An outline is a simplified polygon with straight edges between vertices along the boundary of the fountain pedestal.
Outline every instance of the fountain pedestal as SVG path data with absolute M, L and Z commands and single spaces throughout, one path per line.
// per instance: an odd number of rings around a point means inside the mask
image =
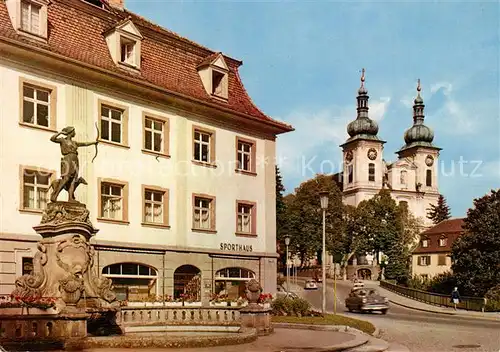
M 111 290 L 111 280 L 97 275 L 94 266 L 94 249 L 89 240 L 98 232 L 89 220 L 89 212 L 84 204 L 77 202 L 61 202 L 57 201 L 48 204 L 41 221 L 34 229 L 42 238 L 37 245 L 38 250 L 33 260 L 34 268 L 33 273 L 21 276 L 15 282 L 16 287 L 11 296 L 24 307 L 19 314 L 12 314 L 12 308 L 0 309 L 0 344 L 23 343 L 30 341 L 61 341 L 65 343 L 72 340 L 87 337 L 87 321 L 92 317 L 99 316 L 99 312 L 106 315 L 119 309 L 119 305 L 114 294 Z M 25 308 L 38 300 L 46 302 L 55 301 L 55 307 L 43 309 Z

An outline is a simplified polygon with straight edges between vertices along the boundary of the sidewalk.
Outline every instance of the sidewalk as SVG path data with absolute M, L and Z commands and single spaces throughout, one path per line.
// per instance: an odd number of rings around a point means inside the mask
M 460 316 L 471 318 L 485 319 L 486 320 L 500 321 L 500 313 L 496 312 L 482 312 L 462 310 L 462 309 L 455 310 L 451 308 L 436 306 L 428 304 L 405 297 L 381 287 L 378 281 L 364 281 L 366 287 L 376 287 L 382 295 L 388 298 L 391 303 L 412 309 L 433 313 Z
M 298 351 L 318 351 L 322 350 L 335 351 L 339 351 L 353 348 L 365 344 L 368 338 L 358 335 L 348 333 L 333 331 L 323 331 L 300 329 L 287 329 L 277 328 L 273 334 L 259 337 L 256 341 L 247 344 L 196 348 L 185 348 L 175 349 L 176 352 L 255 352 Z M 124 348 L 100 348 L 85 350 L 87 352 L 108 352 L 129 351 Z M 167 349 L 159 348 L 149 349 L 147 348 L 140 351 L 167 351 Z

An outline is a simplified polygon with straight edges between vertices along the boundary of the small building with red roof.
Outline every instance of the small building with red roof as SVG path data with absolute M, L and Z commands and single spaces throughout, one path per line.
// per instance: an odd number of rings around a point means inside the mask
M 451 250 L 454 242 L 463 232 L 464 218 L 455 218 L 442 221 L 436 225 L 421 233 L 418 247 L 413 251 L 412 260 L 412 275 L 421 276 L 426 278 L 430 278 L 438 274 L 451 270 Z

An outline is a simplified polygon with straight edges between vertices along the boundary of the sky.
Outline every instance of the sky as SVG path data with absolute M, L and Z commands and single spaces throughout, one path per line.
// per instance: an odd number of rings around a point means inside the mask
M 416 82 L 420 77 L 425 108 L 425 124 L 435 131 L 434 144 L 442 149 L 439 161 L 439 190 L 446 197 L 454 217 L 465 216 L 474 199 L 500 188 L 500 99 L 499 85 L 500 45 L 500 4 L 495 1 L 319 1 L 199 1 L 125 0 L 125 7 L 156 23 L 213 50 L 243 61 L 240 72 L 244 85 L 257 106 L 269 116 L 293 125 L 296 131 L 277 137 L 277 161 L 282 173 L 287 193 L 292 192 L 303 181 L 319 173 L 331 173 L 340 171 L 342 154 L 339 146 L 347 139 L 346 125 L 356 117 L 356 98 L 361 69 L 366 68 L 366 85 L 369 95 L 370 117 L 379 123 L 379 137 L 385 141 L 384 160 L 395 161 L 397 151 L 404 143 L 404 131 L 412 125 L 412 106 L 416 93 Z

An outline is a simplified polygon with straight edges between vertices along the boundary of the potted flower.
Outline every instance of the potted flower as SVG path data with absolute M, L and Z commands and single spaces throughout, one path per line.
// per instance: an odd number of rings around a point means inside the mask
M 50 297 L 42 297 L 38 295 L 22 296 L 11 294 L 9 298 L 5 297 L 0 300 L 0 314 L 13 315 L 26 313 L 27 314 L 57 314 L 58 310 L 56 304 L 58 298 Z
M 271 293 L 261 293 L 259 297 L 258 303 L 263 305 L 265 309 L 266 308 L 269 308 L 273 298 Z

